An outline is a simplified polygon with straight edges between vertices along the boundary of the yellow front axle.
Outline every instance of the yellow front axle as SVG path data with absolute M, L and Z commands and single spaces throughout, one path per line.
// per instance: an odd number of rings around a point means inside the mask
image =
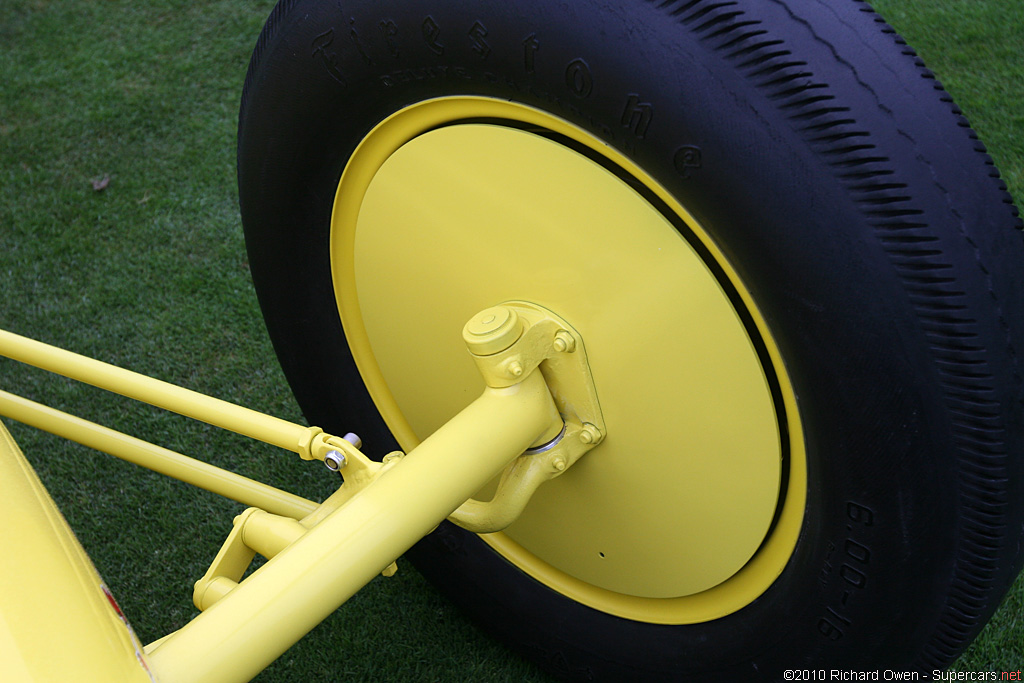
M 0 332 L 0 354 L 292 450 L 303 458 L 321 460 L 342 475 L 344 484 L 320 505 L 13 395 L 0 392 L 0 413 L 254 506 L 237 517 L 233 529 L 207 574 L 195 584 L 195 604 L 203 611 L 185 627 L 145 647 L 147 664 L 161 683 L 180 681 L 247 681 L 259 672 L 375 576 L 392 568 L 396 559 L 446 518 L 478 531 L 499 530 L 516 519 L 539 484 L 563 472 L 604 438 L 604 425 L 580 335 L 553 313 L 520 301 L 482 311 L 467 324 L 463 335 L 486 384 L 481 395 L 407 455 L 394 452 L 379 463 L 368 459 L 354 442 L 272 417 L 5 332 Z M 505 470 L 491 502 L 474 501 L 470 497 Z M 268 558 L 267 563 L 241 580 L 256 552 Z

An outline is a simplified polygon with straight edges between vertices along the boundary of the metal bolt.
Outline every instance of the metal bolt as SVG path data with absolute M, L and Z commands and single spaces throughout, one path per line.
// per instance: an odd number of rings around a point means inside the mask
M 596 444 L 602 439 L 602 435 L 600 431 L 596 426 L 586 422 L 579 434 L 580 441 L 585 444 Z
M 330 450 L 324 457 L 324 462 L 327 468 L 332 471 L 337 472 L 345 466 L 347 461 L 345 455 L 336 450 Z
M 565 470 L 567 465 L 564 458 L 558 457 L 553 460 L 552 464 L 555 470 L 560 472 Z
M 520 362 L 513 360 L 507 364 L 506 369 L 507 373 L 512 377 L 517 378 L 523 375 L 523 368 Z
M 554 350 L 559 353 L 571 353 L 575 350 L 576 344 L 575 338 L 566 330 L 559 330 L 555 335 L 553 343 Z
M 362 448 L 362 440 L 357 434 L 349 432 L 342 437 L 346 441 L 350 443 L 358 449 Z

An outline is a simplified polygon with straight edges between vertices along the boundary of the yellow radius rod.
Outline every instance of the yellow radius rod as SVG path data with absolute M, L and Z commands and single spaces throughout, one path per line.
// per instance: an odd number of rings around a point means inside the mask
M 195 419 L 303 455 L 302 445 L 310 440 L 310 428 L 296 424 L 143 375 L 5 331 L 0 330 L 0 355 L 45 370 Z
M 0 414 L 28 425 L 63 437 L 83 445 L 199 487 L 238 502 L 284 516 L 302 518 L 314 511 L 318 504 L 304 498 L 136 438 L 0 390 Z
M 310 442 L 320 430 L 299 425 L 14 334 L 0 329 L 0 355 L 265 442 L 299 454 L 311 460 Z M 239 502 L 285 516 L 303 518 L 316 508 L 317 503 L 147 442 L 0 390 L 0 414 L 215 493 Z

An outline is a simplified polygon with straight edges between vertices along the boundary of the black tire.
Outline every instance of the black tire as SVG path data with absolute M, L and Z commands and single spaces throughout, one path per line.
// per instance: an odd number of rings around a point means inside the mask
M 338 320 L 328 250 L 332 200 L 347 159 L 372 126 L 409 104 L 451 94 L 506 98 L 554 113 L 619 149 L 668 189 L 707 229 L 754 296 L 776 338 L 797 395 L 807 443 L 808 495 L 802 534 L 785 570 L 762 596 L 737 612 L 701 624 L 661 625 L 611 616 L 579 604 L 532 580 L 473 535 L 445 523 L 409 553 L 419 569 L 477 621 L 547 669 L 572 680 L 782 680 L 786 669 L 932 670 L 950 665 L 990 617 L 1024 561 L 1024 416 L 1017 346 L 1024 337 L 1021 223 L 991 161 L 955 105 L 909 47 L 862 1 L 675 0 L 554 3 L 543 0 L 408 3 L 280 1 L 260 37 L 247 76 L 240 117 L 238 164 L 240 198 L 251 269 L 268 328 L 291 387 L 310 422 L 329 430 L 357 429 L 371 445 L 395 443 L 362 385 Z M 841 569 L 854 535 L 862 565 L 854 592 Z

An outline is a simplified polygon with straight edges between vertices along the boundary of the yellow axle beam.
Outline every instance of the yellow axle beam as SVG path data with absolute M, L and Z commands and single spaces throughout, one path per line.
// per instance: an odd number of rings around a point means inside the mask
M 321 459 L 344 476 L 342 488 L 320 505 L 14 395 L 0 391 L 0 413 L 253 506 L 236 521 L 236 528 L 206 575 L 196 585 L 196 604 L 204 611 L 183 628 L 145 647 L 149 668 L 161 683 L 184 681 L 228 683 L 252 678 L 380 572 L 390 571 L 396 559 L 521 456 L 530 464 L 530 487 L 516 475 L 505 476 L 493 503 L 474 503 L 458 517 L 486 529 L 515 519 L 538 484 L 559 474 L 601 438 L 603 425 L 590 382 L 581 340 L 551 315 L 523 303 L 484 310 L 466 326 L 466 341 L 487 385 L 480 397 L 405 456 L 392 453 L 381 464 L 370 460 L 352 443 L 323 433 L 318 427 L 303 427 L 0 330 L 1 355 L 294 451 L 306 459 Z M 242 581 L 242 576 L 254 552 L 261 552 L 269 561 Z M 577 349 L 579 356 L 569 360 L 556 358 Z M 548 382 L 560 397 L 557 406 Z
M 146 648 L 150 667 L 161 683 L 184 681 L 220 683 L 248 681 L 430 531 L 531 445 L 562 425 L 542 374 L 535 370 L 518 383 L 506 388 L 486 388 L 481 396 L 393 466 L 183 628 Z

